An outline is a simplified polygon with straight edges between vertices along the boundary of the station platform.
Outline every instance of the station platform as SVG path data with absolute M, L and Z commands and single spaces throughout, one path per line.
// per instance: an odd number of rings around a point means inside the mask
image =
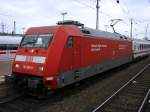
M 4 82 L 5 80 L 5 75 L 11 75 L 12 69 L 12 61 L 8 60 L 10 61 L 0 61 L 0 84 Z
M 5 81 L 5 76 L 0 76 L 0 84 L 4 83 Z

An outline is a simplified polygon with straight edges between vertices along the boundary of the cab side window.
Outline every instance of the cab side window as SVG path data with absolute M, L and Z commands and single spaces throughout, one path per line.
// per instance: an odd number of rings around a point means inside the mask
M 69 36 L 66 44 L 66 48 L 73 48 L 73 37 L 71 35 L 70 38 Z

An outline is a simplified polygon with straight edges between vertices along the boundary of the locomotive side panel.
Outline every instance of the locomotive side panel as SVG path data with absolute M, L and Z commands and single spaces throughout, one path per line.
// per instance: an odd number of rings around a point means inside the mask
M 61 65 L 62 63 L 61 67 L 64 70 L 60 71 L 60 72 L 57 77 L 58 88 L 60 88 L 67 85 L 78 81 L 84 79 L 93 75 L 110 69 L 121 65 L 127 63 L 131 61 L 132 57 L 131 42 L 127 41 L 119 40 L 112 40 L 101 38 L 102 39 L 91 37 L 73 37 L 73 45 L 69 52 L 69 50 L 65 49 L 63 52 L 62 60 Z M 73 63 L 71 64 L 70 62 L 70 67 L 69 69 L 69 65 L 65 67 L 65 64 L 62 64 L 65 63 L 67 60 L 67 64 L 69 60 Z M 80 41 L 74 41 L 78 39 L 80 39 Z M 78 63 L 76 66 L 73 64 Z M 73 58 L 68 58 L 71 56 Z M 72 52 L 71 50 L 72 48 Z
M 102 38 L 87 38 L 89 39 L 84 38 L 84 44 L 82 44 L 82 65 L 84 68 L 83 70 L 85 75 L 82 76 L 84 77 L 88 77 L 95 74 L 100 73 L 102 72 L 110 69 L 121 65 L 130 62 L 132 59 L 132 53 L 131 46 L 131 42 L 122 40 L 114 40 Z
M 132 54 L 131 46 L 131 42 L 120 40 L 114 40 L 106 39 L 100 38 L 102 39 L 90 38 L 84 38 L 84 42 L 83 43 L 85 44 L 82 44 L 82 48 L 85 48 L 81 51 L 83 51 L 84 55 L 82 58 L 82 60 L 85 61 L 81 63 L 85 63 L 82 65 L 85 66 L 101 63 L 107 61 L 115 60 L 120 59 L 127 58 L 125 57 L 130 57 Z

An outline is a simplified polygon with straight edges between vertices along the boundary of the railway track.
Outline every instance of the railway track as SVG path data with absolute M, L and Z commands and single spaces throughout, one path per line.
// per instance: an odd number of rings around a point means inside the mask
M 22 96 L 6 103 L 0 104 L 0 112 L 33 112 L 35 111 L 31 109 L 35 108 L 36 108 L 36 107 L 40 102 L 40 100 L 35 99 L 32 97 L 30 97 L 25 95 L 23 96 Z
M 30 109 L 34 107 L 38 104 L 39 104 L 40 100 L 34 98 L 23 93 L 22 93 L 15 91 L 14 90 L 11 86 L 12 85 L 6 84 L 2 84 L 4 85 L 0 85 L 0 112 L 30 112 Z
M 146 106 L 143 107 L 143 112 L 149 112 L 150 110 L 150 95 L 148 99 L 146 102 Z
M 138 111 L 139 112 L 149 112 L 150 111 L 150 104 L 149 106 L 150 100 L 149 101 L 150 95 L 150 89 L 149 89 L 140 107 Z M 148 109 L 149 111 L 147 111 Z
M 1 76 L 0 77 L 0 84 L 3 84 L 5 81 L 5 76 L 3 75 Z
M 8 84 L 4 83 L 0 85 L 0 104 L 6 103 L 16 99 L 17 98 L 23 95 L 24 94 L 18 93 L 16 92 L 18 91 L 15 91 L 11 84 Z
M 149 64 L 146 66 L 141 70 L 131 79 L 124 85 L 112 95 L 108 98 L 100 105 L 91 112 L 143 112 L 145 110 L 145 106 L 146 102 L 149 102 L 148 97 L 149 99 L 150 85 L 150 64 Z

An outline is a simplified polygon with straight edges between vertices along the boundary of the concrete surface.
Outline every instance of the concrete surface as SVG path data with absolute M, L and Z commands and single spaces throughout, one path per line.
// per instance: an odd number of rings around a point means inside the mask
M 5 75 L 10 75 L 12 71 L 12 61 L 0 61 L 0 83 L 1 83 L 5 81 L 4 78 Z

